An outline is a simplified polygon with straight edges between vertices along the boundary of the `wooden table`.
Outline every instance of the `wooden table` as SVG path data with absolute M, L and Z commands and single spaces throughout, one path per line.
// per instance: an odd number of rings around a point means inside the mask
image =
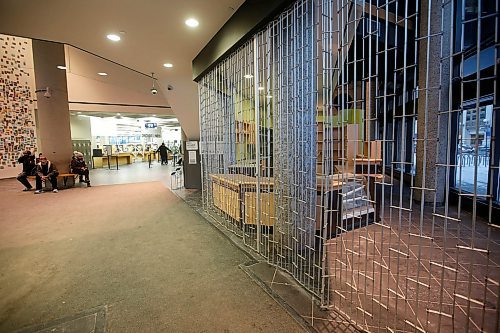
M 353 165 L 355 165 L 355 169 L 356 174 L 381 174 L 382 172 L 381 168 L 382 164 L 382 159 L 364 158 L 354 158 L 353 161 Z
M 257 225 L 257 212 L 256 208 L 257 198 L 257 178 L 239 174 L 209 174 L 212 181 L 212 193 L 214 206 L 218 208 L 239 223 L 250 224 Z M 274 197 L 272 193 L 274 188 L 274 180 L 271 178 L 260 178 L 260 196 L 261 218 L 261 225 L 271 226 L 274 222 Z

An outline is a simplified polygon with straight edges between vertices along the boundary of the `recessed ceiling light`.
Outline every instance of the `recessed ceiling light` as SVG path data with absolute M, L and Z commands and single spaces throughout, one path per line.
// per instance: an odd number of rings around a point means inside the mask
M 62 70 L 66 70 L 67 68 L 65 66 L 59 65 L 58 64 L 57 68 Z
M 253 75 L 249 74 L 247 74 L 243 76 L 247 79 L 249 79 L 253 78 Z
M 173 66 L 173 64 L 169 63 L 165 63 L 163 66 L 167 68 L 172 68 Z
M 185 24 L 190 27 L 196 27 L 200 24 L 199 23 L 196 19 L 192 18 L 190 18 L 185 21 Z
M 121 37 L 115 34 L 108 34 L 107 37 L 109 40 L 113 41 L 117 42 L 115 41 L 120 41 L 121 39 Z
M 103 76 L 107 76 L 108 74 L 104 72 L 100 72 L 96 74 L 99 74 L 97 75 Z

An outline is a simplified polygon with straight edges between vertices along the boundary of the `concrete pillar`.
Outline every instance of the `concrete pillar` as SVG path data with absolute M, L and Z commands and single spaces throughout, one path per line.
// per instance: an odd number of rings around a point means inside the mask
M 182 134 L 183 156 L 183 164 L 184 186 L 187 189 L 202 189 L 201 174 L 201 160 L 199 139 L 193 140 L 198 142 L 198 149 L 193 152 L 196 156 L 196 164 L 189 164 L 189 152 L 186 148 L 186 141 L 190 141 L 187 137 L 183 130 L 181 136 Z
M 444 35 L 443 40 L 441 40 L 441 0 L 425 0 L 421 2 L 420 15 L 420 37 L 431 36 L 427 38 L 422 38 L 419 43 L 418 80 L 419 91 L 418 102 L 418 123 L 416 161 L 416 186 L 436 190 L 436 204 L 443 204 L 446 188 L 444 184 L 446 175 L 445 168 L 436 165 L 446 162 L 447 124 L 446 116 L 439 116 L 439 111 L 447 109 L 447 92 L 449 85 L 449 67 L 445 61 L 441 67 L 441 42 L 443 46 L 443 54 L 447 56 L 449 48 L 449 30 Z M 424 190 L 423 202 L 430 204 L 434 202 L 434 191 Z M 422 194 L 420 190 L 416 190 L 414 197 L 417 201 L 422 201 Z M 430 31 L 428 26 L 429 18 L 429 7 L 430 9 Z M 449 15 L 445 15 L 445 20 L 449 21 Z M 451 27 L 450 21 L 444 27 Z M 441 106 L 439 99 L 441 93 Z M 438 86 L 441 81 L 441 87 Z
M 72 154 L 72 147 L 67 87 L 66 72 L 57 68 L 58 65 L 65 66 L 65 53 L 63 44 L 45 41 L 33 40 L 33 53 L 35 77 L 35 85 L 37 90 L 49 88 L 50 97 L 46 97 L 44 91 L 36 92 L 37 104 L 37 119 L 38 129 L 37 133 L 40 145 L 39 150 L 51 161 L 55 164 L 60 172 L 67 172 Z

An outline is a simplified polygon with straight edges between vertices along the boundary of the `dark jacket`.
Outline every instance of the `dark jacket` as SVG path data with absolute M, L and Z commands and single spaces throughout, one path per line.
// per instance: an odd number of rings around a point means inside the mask
M 159 152 L 161 156 L 167 156 L 167 152 L 171 152 L 171 150 L 167 147 L 164 145 L 160 145 L 160 146 L 157 151 Z
M 39 177 L 46 176 L 57 176 L 59 173 L 55 165 L 49 161 L 48 161 L 47 165 L 47 169 L 45 173 L 41 163 L 38 163 L 37 166 L 36 173 Z
M 84 160 L 72 159 L 71 161 L 70 168 L 72 172 L 79 170 L 83 170 L 87 169 L 87 168 L 86 164 Z
M 18 162 L 23 164 L 23 173 L 25 173 L 29 175 L 34 175 L 35 171 L 36 173 L 35 167 L 36 167 L 34 155 L 22 155 L 18 160 Z

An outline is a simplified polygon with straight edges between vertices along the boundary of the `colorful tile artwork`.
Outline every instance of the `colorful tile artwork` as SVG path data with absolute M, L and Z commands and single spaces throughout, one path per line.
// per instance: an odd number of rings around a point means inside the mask
M 0 170 L 9 168 L 16 167 L 18 158 L 23 150 L 28 149 L 33 151 L 36 147 L 34 108 L 34 75 L 32 53 L 31 40 L 17 37 L 2 35 L 0 33 L 0 67 L 1 71 L 0 76 Z

